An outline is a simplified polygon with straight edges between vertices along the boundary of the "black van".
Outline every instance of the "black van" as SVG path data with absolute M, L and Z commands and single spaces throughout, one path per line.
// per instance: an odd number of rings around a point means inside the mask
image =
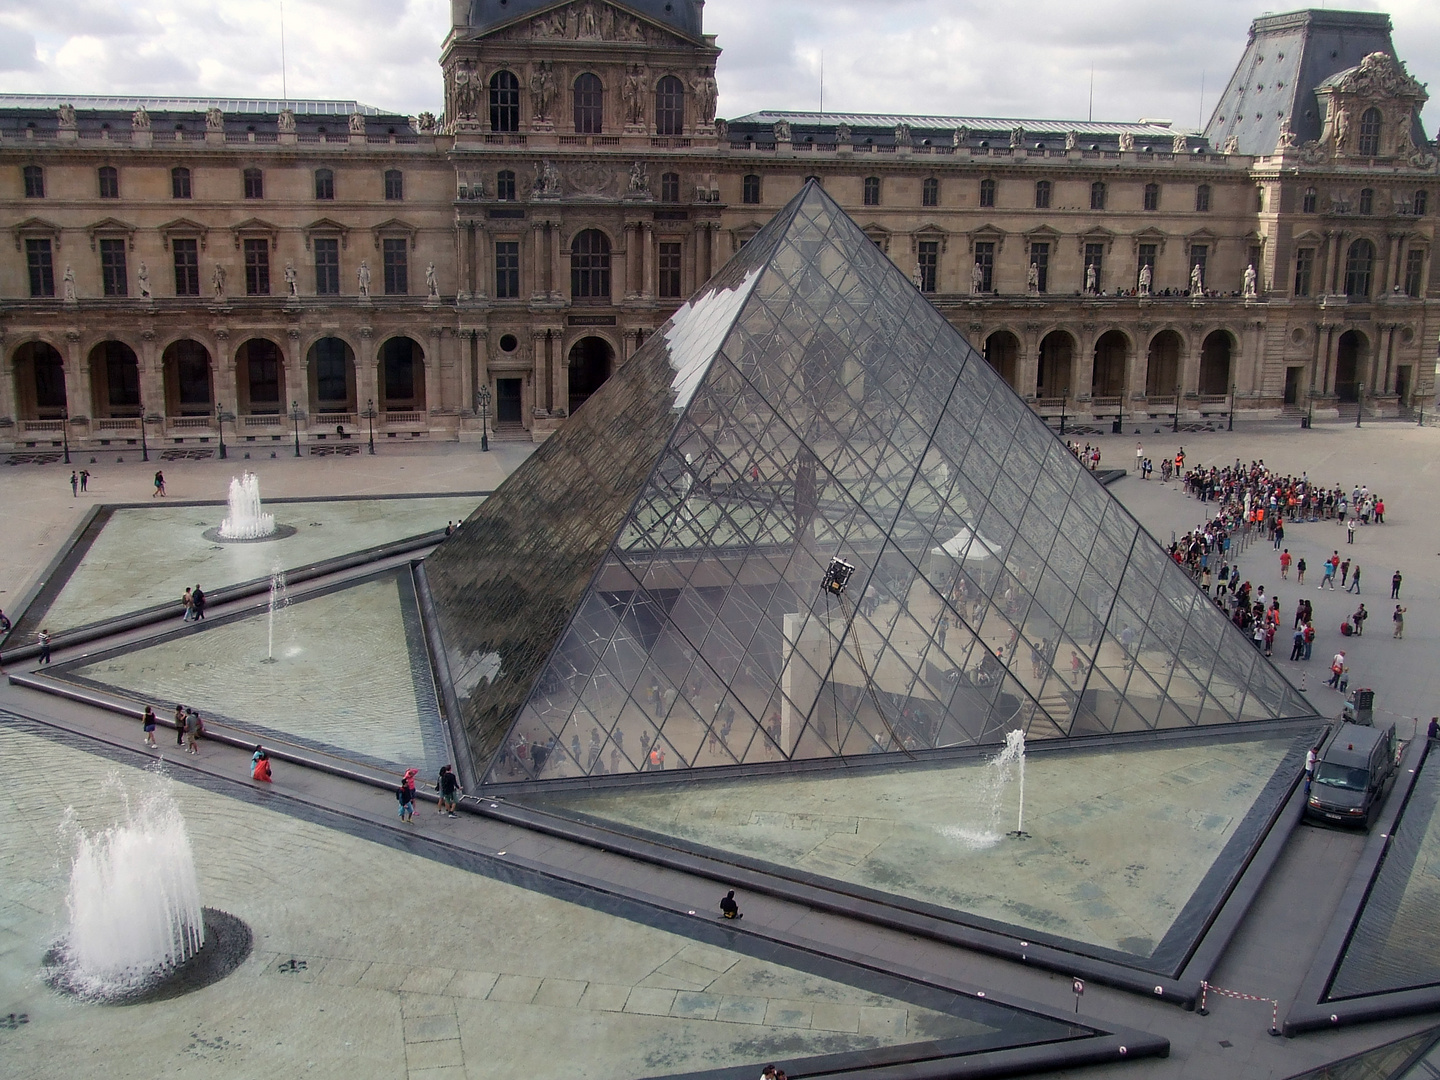
M 1342 723 L 1334 731 L 1319 753 L 1305 808 L 1308 816 L 1334 824 L 1360 825 L 1368 829 L 1397 771 L 1397 739 L 1395 727 L 1381 728 Z

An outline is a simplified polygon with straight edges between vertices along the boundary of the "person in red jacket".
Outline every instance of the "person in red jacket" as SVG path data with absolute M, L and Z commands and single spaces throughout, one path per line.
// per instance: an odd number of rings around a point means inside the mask
M 272 782 L 270 759 L 265 752 L 261 751 L 253 769 L 252 778 L 257 781 L 268 783 Z

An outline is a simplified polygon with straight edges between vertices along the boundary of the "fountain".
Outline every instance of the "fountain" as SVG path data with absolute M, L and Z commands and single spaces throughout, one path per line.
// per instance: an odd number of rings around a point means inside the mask
M 247 471 L 241 476 L 231 478 L 228 495 L 228 513 L 219 527 L 207 530 L 204 534 L 206 538 L 216 542 L 253 542 L 280 539 L 294 534 L 296 530 L 293 526 L 277 525 L 274 516 L 263 512 L 259 489 L 259 478 L 255 473 Z
M 270 581 L 270 587 L 267 622 L 267 658 L 261 663 L 276 663 L 274 648 L 276 616 L 278 611 L 283 615 L 290 603 L 290 597 L 284 571 L 277 563 L 272 570 Z
M 136 798 L 120 786 L 123 815 L 115 824 L 94 835 L 76 827 L 76 848 L 66 901 L 69 917 L 69 935 L 45 955 L 49 983 L 57 989 L 91 1002 L 121 1004 L 164 999 L 207 985 L 234 970 L 251 951 L 250 929 L 232 915 L 202 907 L 190 839 L 178 807 L 158 766 Z M 67 811 L 67 824 L 73 820 L 73 811 Z
M 995 760 L 995 765 L 1007 773 L 1012 769 L 1018 778 L 1018 799 L 1017 828 L 1006 835 L 1019 839 L 1027 839 L 1030 835 L 1023 830 L 1024 806 L 1025 751 L 1025 735 L 1023 729 L 1016 729 L 1006 734 L 1006 747 Z
M 1007 733 L 1004 748 L 987 762 L 986 777 L 980 789 L 979 808 L 985 817 L 987 827 L 945 826 L 938 829 L 941 834 L 974 850 L 983 850 L 994 847 L 1003 839 L 998 824 L 1005 805 L 1007 793 L 1013 783 L 1018 789 L 1017 828 L 1003 835 L 1017 839 L 1028 839 L 1030 835 L 1023 830 L 1024 806 L 1025 737 L 1023 730 L 1017 729 Z

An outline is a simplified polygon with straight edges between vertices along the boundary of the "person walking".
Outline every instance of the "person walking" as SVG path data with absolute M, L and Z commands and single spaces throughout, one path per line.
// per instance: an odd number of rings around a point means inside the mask
M 1334 579 L 1336 571 L 1336 563 L 1328 560 L 1323 565 L 1323 573 L 1322 582 L 1317 587 L 1317 591 L 1322 591 L 1328 584 L 1332 591 L 1334 590 Z
M 73 471 L 70 480 L 70 484 L 72 488 L 72 499 L 78 496 L 79 481 L 77 472 Z
M 51 637 L 46 629 L 42 628 L 37 635 L 37 639 L 40 651 L 39 656 L 39 663 L 47 665 L 51 663 Z
M 1390 598 L 1399 600 L 1402 578 L 1401 572 L 1397 569 L 1392 576 Z
M 403 822 L 413 822 L 415 791 L 415 778 L 418 774 L 418 770 L 410 767 L 405 773 L 397 791 L 397 799 L 399 806 L 399 819 Z
M 1347 587 L 1347 580 L 1351 565 L 1351 560 L 1347 558 L 1341 562 L 1339 570 L 1340 578 L 1340 584 L 1342 588 Z
M 1356 595 L 1360 594 L 1361 565 L 1356 561 L 1351 567 L 1350 583 L 1345 590 L 1348 592 L 1353 591 Z
M 1293 638 L 1292 651 L 1289 660 L 1296 661 L 1300 660 L 1303 655 L 1304 647 L 1304 633 L 1303 628 L 1297 627 L 1293 633 Z
M 182 600 L 183 613 L 182 614 L 182 622 L 189 622 L 193 620 L 194 616 L 193 598 L 191 589 L 187 587 L 183 595 Z
M 1394 628 L 1392 637 L 1396 639 L 1402 639 L 1404 631 L 1404 615 L 1408 609 L 1398 604 L 1397 603 L 1392 617 Z
M 186 752 L 198 756 L 198 741 L 204 731 L 203 720 L 195 709 L 191 708 L 186 711 L 184 722 L 184 730 L 186 745 Z
M 1297 578 L 1297 585 L 1304 585 L 1304 577 L 1307 567 L 1306 561 L 1303 556 L 1296 562 Z
M 1337 652 L 1332 660 L 1331 669 L 1332 675 L 1326 684 L 1332 688 L 1337 688 L 1345 668 L 1345 652 L 1342 650 Z
M 437 781 L 437 786 L 439 793 L 439 813 L 447 815 L 452 818 L 456 817 L 456 805 L 459 792 L 458 778 L 451 766 L 447 764 L 441 768 Z M 595 752 L 598 756 L 598 744 Z
M 203 621 L 205 614 L 206 596 L 198 583 L 194 588 L 191 594 L 193 614 L 194 621 Z
M 166 497 L 165 480 L 163 475 L 163 471 L 157 470 L 154 476 L 152 498 L 157 496 Z
M 1292 557 L 1287 548 L 1285 548 L 1280 557 L 1280 566 L 1282 575 L 1282 579 L 1288 579 L 1288 574 L 1292 561 Z
M 90 477 L 88 470 L 82 469 L 79 474 L 80 482 L 80 492 L 85 494 L 88 490 L 88 481 Z
M 1303 630 L 1305 638 L 1305 643 L 1303 657 L 1304 662 L 1312 659 L 1312 655 L 1315 633 L 1312 621 L 1307 617 Z
M 144 734 L 145 745 L 150 748 L 158 748 L 154 736 L 157 725 L 157 719 L 152 707 L 147 704 L 142 715 L 142 727 Z
M 185 707 L 181 704 L 176 704 L 173 720 L 176 730 L 176 746 L 183 746 L 185 731 Z
M 1347 530 L 1347 544 L 1354 544 L 1355 530 L 1355 521 L 1352 517 L 1346 524 Z
M 1135 464 L 1136 472 L 1143 476 L 1144 472 L 1144 454 L 1143 445 L 1137 441 L 1135 452 Z

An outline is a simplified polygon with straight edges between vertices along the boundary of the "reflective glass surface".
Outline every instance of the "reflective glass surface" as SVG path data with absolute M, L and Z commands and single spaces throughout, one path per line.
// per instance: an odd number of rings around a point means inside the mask
M 1432 1048 L 1428 1054 L 1421 1051 L 1435 1042 L 1437 1033 L 1434 1029 L 1388 1043 L 1362 1053 L 1331 1062 L 1316 1069 L 1292 1076 L 1288 1080 L 1434 1080 L 1440 1076 L 1440 1055 Z M 1412 1063 L 1409 1068 L 1405 1068 L 1408 1061 Z
M 432 558 L 431 580 L 473 751 L 492 782 L 888 753 L 997 742 L 1014 727 L 1040 739 L 1311 715 L 1310 709 L 907 279 L 818 186 L 810 184 Z M 839 595 L 820 587 L 832 558 L 856 567 Z

